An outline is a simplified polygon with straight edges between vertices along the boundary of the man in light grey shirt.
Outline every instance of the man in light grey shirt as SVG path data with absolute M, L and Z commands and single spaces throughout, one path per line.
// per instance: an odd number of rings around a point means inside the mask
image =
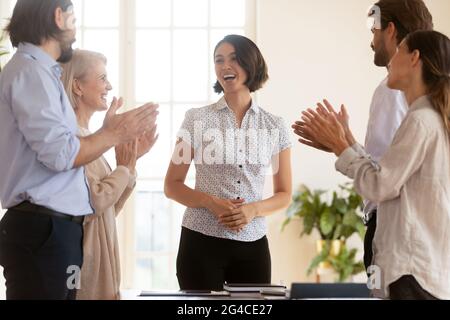
M 71 59 L 76 30 L 73 6 L 70 0 L 18 0 L 7 29 L 14 47 L 19 49 L 0 75 L 0 126 L 2 130 L 0 137 L 0 195 L 2 206 L 8 211 L 0 223 L 0 264 L 4 269 L 8 299 L 74 299 L 82 260 L 82 224 L 84 216 L 93 213 L 89 200 L 89 191 L 85 178 L 83 166 L 96 159 L 113 146 L 133 140 L 154 127 L 157 115 L 156 106 L 149 104 L 130 112 L 119 115 L 115 113 L 122 103 L 115 99 L 105 118 L 104 125 L 97 133 L 85 138 L 78 137 L 76 118 L 60 80 L 62 70 L 57 62 L 66 62 Z
M 373 40 L 371 46 L 375 53 L 374 60 L 375 65 L 379 67 L 388 67 L 389 63 L 394 55 L 398 46 L 408 34 L 418 30 L 429 30 L 433 29 L 432 17 L 423 0 L 402 1 L 390 0 L 380 0 L 369 10 L 369 19 L 374 22 L 370 25 L 373 36 Z M 408 111 L 407 103 L 403 93 L 397 90 L 393 90 L 387 87 L 387 79 L 384 79 L 375 91 L 372 101 L 365 144 L 366 150 L 375 162 L 379 162 L 391 145 L 396 133 Z M 373 258 L 373 250 L 372 245 L 377 223 L 376 214 L 377 204 L 365 200 L 365 222 L 367 229 L 364 245 L 365 252 L 364 257 L 364 262 L 367 269 L 371 266 Z

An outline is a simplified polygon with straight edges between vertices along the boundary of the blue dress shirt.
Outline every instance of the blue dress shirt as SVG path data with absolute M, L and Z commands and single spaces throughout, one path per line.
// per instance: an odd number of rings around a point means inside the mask
M 13 57 L 0 74 L 0 194 L 2 207 L 9 208 L 26 201 L 74 216 L 79 216 L 93 213 L 89 199 L 89 190 L 85 179 L 84 168 L 72 169 L 80 148 L 80 142 L 77 136 L 77 120 L 60 80 L 62 70 L 58 63 L 42 49 L 29 43 L 22 43 Z

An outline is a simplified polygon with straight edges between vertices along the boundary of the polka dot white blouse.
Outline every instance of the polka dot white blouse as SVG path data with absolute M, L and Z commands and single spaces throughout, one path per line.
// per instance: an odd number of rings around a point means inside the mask
M 277 168 L 277 155 L 292 146 L 289 137 L 289 132 L 282 118 L 273 115 L 253 103 L 244 118 L 240 129 L 233 112 L 228 106 L 224 97 L 215 104 L 206 107 L 189 110 L 186 114 L 185 119 L 177 136 L 191 145 L 195 152 L 194 156 L 196 172 L 196 190 L 224 199 L 244 199 L 246 203 L 258 202 L 262 200 L 265 178 Z M 265 218 L 261 217 L 256 218 L 240 232 L 234 232 L 227 229 L 220 224 L 214 214 L 204 208 L 187 208 L 183 221 L 184 227 L 208 236 L 247 242 L 251 242 L 259 240 L 267 234 L 267 226 Z

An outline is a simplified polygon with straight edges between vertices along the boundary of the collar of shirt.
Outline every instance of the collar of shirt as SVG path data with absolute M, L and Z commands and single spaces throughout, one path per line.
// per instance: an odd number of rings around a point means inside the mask
M 40 48 L 30 43 L 20 43 L 17 52 L 31 56 L 32 58 L 45 67 L 50 69 L 54 72 L 57 77 L 61 77 L 62 73 L 62 69 L 58 62 L 53 59 L 50 55 Z
M 426 95 L 415 100 L 412 104 L 409 109 L 410 112 L 421 109 L 427 107 L 429 107 L 431 104 L 429 97 Z
M 227 108 L 228 109 L 231 111 L 231 109 L 228 105 L 224 96 L 216 103 L 215 109 L 219 111 Z M 260 112 L 260 108 L 259 107 L 253 99 L 252 100 L 250 110 L 257 114 Z

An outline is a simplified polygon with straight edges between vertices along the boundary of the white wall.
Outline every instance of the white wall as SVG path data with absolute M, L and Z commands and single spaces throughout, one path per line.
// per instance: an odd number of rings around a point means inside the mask
M 0 19 L 6 18 L 9 14 L 10 4 L 10 0 L 0 0 Z
M 369 107 L 373 91 L 386 74 L 386 69 L 374 67 L 373 54 L 370 47 L 371 33 L 366 26 L 366 12 L 374 0 L 258 0 L 258 14 L 257 41 L 269 65 L 271 80 L 259 95 L 259 101 L 264 108 L 284 117 L 289 124 L 298 119 L 301 111 L 326 97 L 337 107 L 345 102 L 351 116 L 351 126 L 359 142 L 364 142 Z M 273 280 L 277 282 L 283 280 L 286 284 L 295 281 L 306 281 L 305 271 L 314 255 L 314 240 L 310 238 L 299 239 L 301 228 L 300 221 L 292 225 L 284 233 L 280 233 L 280 226 L 285 216 L 281 214 L 270 219 L 270 235 L 273 263 Z M 334 165 L 335 157 L 307 148 L 296 143 L 293 149 L 293 162 L 294 186 L 305 184 L 313 188 L 330 189 L 347 180 L 335 172 Z M 450 36 L 450 1 L 446 0 L 426 0 L 434 17 L 436 29 Z

